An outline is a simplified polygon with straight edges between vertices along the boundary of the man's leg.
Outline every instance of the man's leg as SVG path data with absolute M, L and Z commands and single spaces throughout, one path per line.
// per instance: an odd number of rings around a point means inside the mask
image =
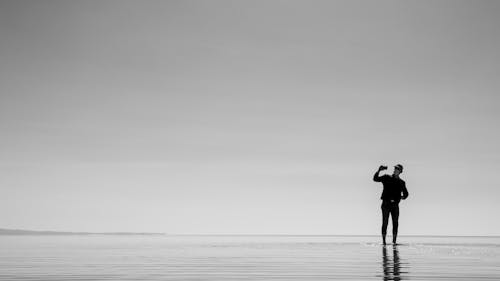
M 388 207 L 385 203 L 382 203 L 381 210 L 382 208 L 382 227 L 381 231 L 384 245 L 386 244 L 386 236 L 388 223 L 389 215 L 390 211 Z
M 393 244 L 397 244 L 396 243 L 398 232 L 398 227 L 399 211 L 399 207 L 397 203 L 396 203 L 392 206 L 391 210 L 391 214 L 393 227 Z

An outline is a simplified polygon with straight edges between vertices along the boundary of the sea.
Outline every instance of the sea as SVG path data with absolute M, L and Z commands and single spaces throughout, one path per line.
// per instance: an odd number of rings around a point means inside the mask
M 381 245 L 379 236 L 327 236 L 257 235 L 97 235 L 0 235 L 0 280 L 52 280 L 208 280 L 213 281 L 236 280 L 298 280 L 302 281 L 323 280 L 500 280 L 500 237 L 464 237 L 400 236 L 398 245 Z

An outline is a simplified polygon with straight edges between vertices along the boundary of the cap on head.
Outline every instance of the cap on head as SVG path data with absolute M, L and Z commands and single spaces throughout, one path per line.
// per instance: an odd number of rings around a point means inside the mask
M 393 167 L 397 169 L 401 172 L 403 171 L 403 166 L 400 164 L 398 164 Z

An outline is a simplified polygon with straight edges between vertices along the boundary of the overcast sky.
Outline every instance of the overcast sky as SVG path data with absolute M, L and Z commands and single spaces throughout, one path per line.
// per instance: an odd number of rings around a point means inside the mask
M 401 203 L 400 234 L 477 235 L 500 235 L 500 224 L 496 216 L 500 211 L 500 131 L 497 123 L 500 118 L 500 1 L 98 1 L 0 1 L 0 227 L 78 231 L 150 231 L 207 234 L 380 234 L 380 184 L 371 180 L 379 164 L 402 165 L 410 197 Z

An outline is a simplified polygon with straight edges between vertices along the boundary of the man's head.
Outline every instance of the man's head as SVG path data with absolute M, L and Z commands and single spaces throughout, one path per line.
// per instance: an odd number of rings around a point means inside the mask
M 394 175 L 398 176 L 399 174 L 403 172 L 403 166 L 400 164 L 398 164 L 394 166 Z

